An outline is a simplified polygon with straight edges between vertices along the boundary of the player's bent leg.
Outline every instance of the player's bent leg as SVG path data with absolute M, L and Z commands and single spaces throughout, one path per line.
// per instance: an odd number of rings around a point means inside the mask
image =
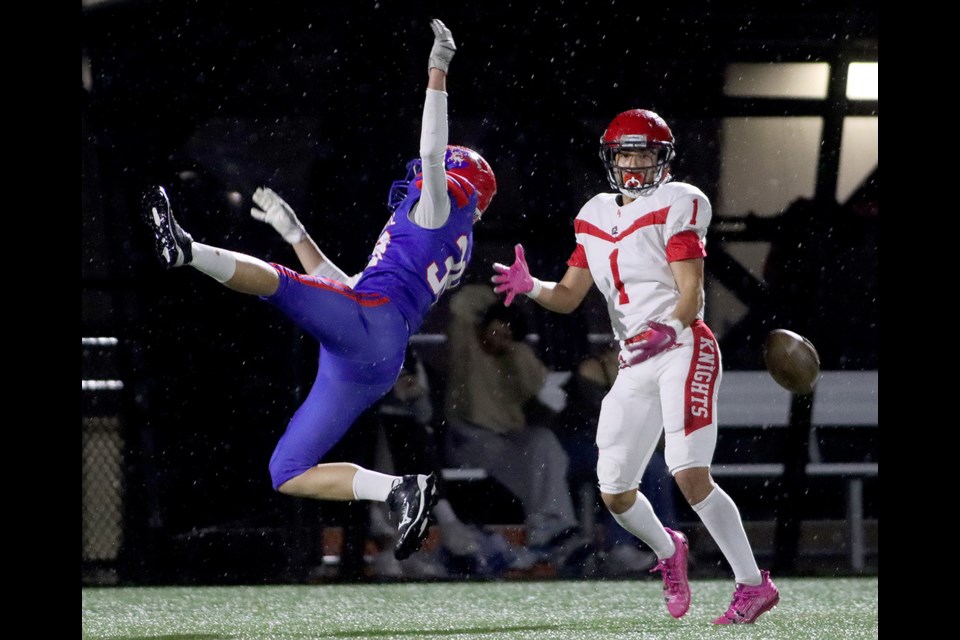
M 279 277 L 274 268 L 267 263 L 253 257 L 196 242 L 179 224 L 173 214 L 172 207 L 166 191 L 162 186 L 155 186 L 145 190 L 141 200 L 141 213 L 153 236 L 156 255 L 164 267 L 169 268 L 190 265 L 228 287 L 239 292 L 261 296 L 271 296 L 278 289 Z
M 345 369 L 337 369 L 331 376 L 330 367 L 334 358 L 321 349 L 320 370 L 308 396 L 292 418 L 271 456 L 269 468 L 273 486 L 278 490 L 291 480 L 304 476 L 300 481 L 287 487 L 285 492 L 297 491 L 297 495 L 305 495 L 319 499 L 345 499 L 336 497 L 343 494 L 337 479 L 320 472 L 311 472 L 342 437 L 362 412 L 388 391 L 393 384 L 389 379 L 371 383 L 353 382 L 346 379 L 351 373 Z M 363 371 L 359 369 L 352 374 L 359 376 Z
M 708 467 L 694 467 L 683 469 L 675 473 L 674 478 L 681 492 L 689 504 L 693 505 L 701 502 L 714 490 L 714 484 L 710 475 Z
M 687 574 L 688 554 L 687 540 L 683 534 L 664 527 L 656 516 L 648 499 L 635 489 L 615 494 L 601 492 L 601 497 L 613 515 L 618 524 L 649 545 L 657 555 L 658 563 L 650 572 L 660 572 L 663 580 L 663 594 L 668 611 L 675 619 L 684 616 L 689 610 L 691 595 Z
M 271 296 L 276 292 L 279 286 L 279 276 L 275 268 L 266 262 L 251 256 L 234 252 L 230 252 L 235 260 L 235 272 L 229 279 L 223 282 L 224 285 L 233 290 L 243 293 L 260 296 Z
M 731 567 L 736 581 L 748 585 L 759 585 L 762 581 L 762 575 L 754 557 L 750 543 L 745 532 L 739 510 L 732 499 L 721 487 L 714 485 L 713 490 L 700 502 L 690 505 L 701 520 Z
M 325 349 L 320 350 L 320 371 L 307 399 L 294 416 L 271 457 L 270 470 L 275 488 L 284 493 L 297 496 L 331 500 L 369 499 L 386 501 L 399 530 L 394 552 L 397 559 L 404 559 L 420 548 L 428 533 L 431 510 L 437 498 L 436 477 L 432 475 L 388 476 L 346 463 L 316 464 L 341 438 L 361 413 L 391 388 L 402 363 L 402 353 L 393 365 L 393 373 L 387 376 L 381 368 L 355 363 L 351 366 Z M 360 382 L 372 372 L 376 380 Z
M 353 487 L 353 479 L 357 472 L 357 466 L 349 463 L 330 463 L 313 466 L 299 475 L 284 482 L 277 488 L 278 492 L 296 497 L 301 497 L 317 499 L 349 501 L 355 499 Z
M 601 491 L 601 499 L 609 511 L 614 515 L 618 515 L 623 513 L 630 509 L 636 501 L 638 492 L 632 489 L 627 491 L 615 494 L 607 493 Z

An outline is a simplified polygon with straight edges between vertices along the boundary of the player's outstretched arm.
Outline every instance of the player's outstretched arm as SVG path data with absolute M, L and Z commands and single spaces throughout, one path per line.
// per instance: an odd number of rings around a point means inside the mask
M 252 198 L 256 206 L 251 208 L 251 215 L 254 219 L 271 225 L 284 240 L 291 245 L 295 245 L 303 240 L 307 235 L 303 226 L 290 206 L 275 192 L 271 189 L 266 187 L 259 187 L 254 193 Z
M 303 268 L 304 273 L 330 278 L 341 282 L 350 283 L 351 279 L 324 255 L 302 225 L 289 205 L 272 190 L 266 187 L 259 187 L 253 195 L 253 201 L 258 206 L 251 208 L 251 216 L 255 219 L 271 225 L 293 248 Z
M 497 263 L 492 266 L 497 273 L 491 280 L 496 285 L 494 289 L 496 293 L 505 293 L 504 305 L 509 306 L 517 295 L 526 295 L 548 310 L 560 313 L 571 313 L 580 305 L 593 284 L 589 270 L 576 267 L 569 268 L 560 282 L 545 282 L 531 276 L 525 257 L 524 248 L 519 243 L 515 247 L 515 262 L 509 266 Z
M 456 47 L 451 32 L 442 21 L 434 18 L 431 22 L 431 28 L 434 34 L 434 43 L 430 53 L 428 64 L 428 73 L 437 68 L 445 74 L 449 72 L 449 65 L 456 51 Z
M 435 229 L 442 227 L 450 216 L 450 203 L 447 193 L 445 166 L 445 157 L 448 140 L 446 78 L 450 63 L 456 50 L 451 31 L 439 20 L 433 19 L 430 24 L 435 37 L 428 61 L 428 81 L 422 118 L 420 146 L 421 165 L 423 176 L 421 199 L 413 213 L 413 221 L 421 227 Z

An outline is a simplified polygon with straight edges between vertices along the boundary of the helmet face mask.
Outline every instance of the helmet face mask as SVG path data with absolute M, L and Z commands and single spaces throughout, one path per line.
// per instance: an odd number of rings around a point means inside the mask
M 478 221 L 491 202 L 497 190 L 496 179 L 491 167 L 479 153 L 463 146 L 449 145 L 445 154 L 445 167 L 446 173 L 470 184 L 477 193 L 478 199 L 477 209 L 474 214 L 474 222 Z M 388 196 L 388 207 L 391 212 L 395 211 L 407 196 L 407 190 L 411 182 L 415 181 L 422 173 L 421 158 L 409 160 L 406 166 L 407 172 L 405 178 L 392 183 Z
M 406 172 L 405 177 L 392 183 L 388 194 L 387 205 L 390 212 L 394 213 L 407 196 L 408 187 L 417 175 L 421 173 L 421 158 L 416 158 L 406 162 Z
M 675 156 L 673 135 L 665 121 L 656 113 L 646 110 L 634 109 L 620 114 L 611 122 L 601 139 L 600 156 L 605 168 L 610 186 L 625 195 L 634 199 L 654 193 L 659 186 L 670 179 L 670 164 Z

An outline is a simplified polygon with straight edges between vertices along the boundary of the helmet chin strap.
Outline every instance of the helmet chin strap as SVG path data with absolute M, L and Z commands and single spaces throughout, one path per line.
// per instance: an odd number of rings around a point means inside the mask
M 633 189 L 629 189 L 624 186 L 619 188 L 620 193 L 631 198 L 636 199 L 650 196 L 658 190 L 660 185 L 658 185 L 643 190 Z

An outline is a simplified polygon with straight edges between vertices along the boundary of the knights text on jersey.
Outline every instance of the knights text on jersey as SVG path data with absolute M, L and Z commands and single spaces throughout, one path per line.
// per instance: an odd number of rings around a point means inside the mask
M 619 340 L 624 340 L 641 332 L 649 320 L 661 320 L 673 310 L 680 297 L 669 262 L 705 257 L 705 236 L 712 214 L 710 202 L 700 190 L 686 183 L 670 182 L 661 186 L 651 195 L 639 198 L 626 206 L 619 206 L 617 194 L 607 193 L 599 194 L 585 204 L 574 221 L 577 247 L 568 265 L 589 269 L 598 288 L 605 297 L 614 333 Z M 697 316 L 703 318 L 702 306 Z

